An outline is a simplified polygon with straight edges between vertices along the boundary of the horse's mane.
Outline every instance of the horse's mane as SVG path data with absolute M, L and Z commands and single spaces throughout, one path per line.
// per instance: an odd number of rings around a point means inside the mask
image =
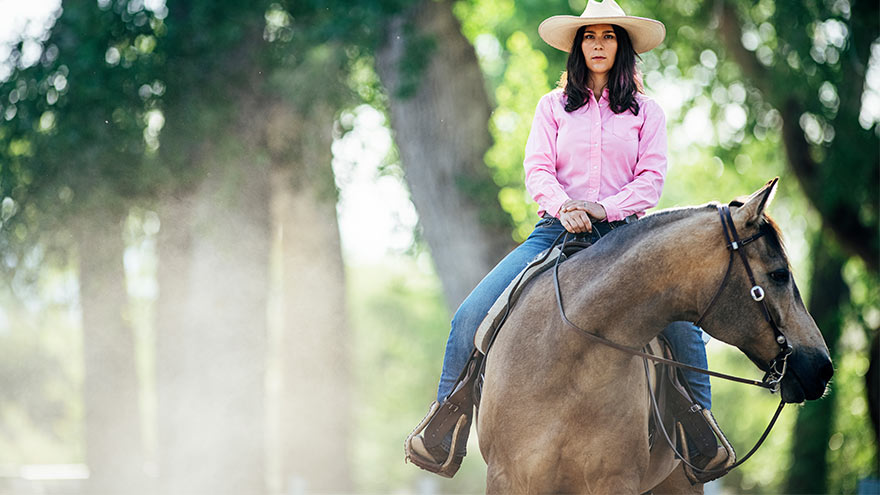
M 600 238 L 592 248 L 584 251 L 591 252 L 596 256 L 600 256 L 604 253 L 613 253 L 618 256 L 625 251 L 634 247 L 640 240 L 644 240 L 652 231 L 666 227 L 681 220 L 708 209 L 714 211 L 719 203 L 712 202 L 704 205 L 672 208 L 647 215 L 636 222 L 617 228 Z M 764 212 L 759 229 L 774 251 L 778 252 L 788 264 L 787 256 L 778 224 Z M 742 202 L 731 202 L 731 206 L 742 206 Z

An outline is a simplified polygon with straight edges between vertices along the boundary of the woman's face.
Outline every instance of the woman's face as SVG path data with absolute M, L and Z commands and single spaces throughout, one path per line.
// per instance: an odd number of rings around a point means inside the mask
M 587 67 L 593 74 L 604 74 L 610 71 L 614 63 L 618 44 L 615 32 L 610 24 L 587 25 L 582 42 L 582 47 Z

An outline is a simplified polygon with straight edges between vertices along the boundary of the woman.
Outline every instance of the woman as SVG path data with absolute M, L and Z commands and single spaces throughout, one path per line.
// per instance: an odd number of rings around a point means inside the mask
M 658 104 L 643 94 L 636 66 L 637 55 L 656 47 L 665 37 L 665 26 L 656 20 L 627 16 L 613 0 L 598 3 L 591 0 L 582 16 L 556 16 L 543 21 L 538 33 L 550 45 L 569 53 L 567 68 L 560 81 L 560 87 L 542 97 L 538 104 L 525 151 L 524 167 L 526 188 L 538 205 L 540 220 L 527 240 L 508 255 L 482 280 L 461 305 L 453 318 L 437 395 L 437 403 L 441 405 L 451 392 L 472 351 L 475 332 L 495 300 L 528 263 L 550 246 L 560 233 L 606 232 L 625 223 L 625 217 L 640 217 L 659 200 L 667 166 L 665 116 Z M 680 321 L 663 330 L 681 361 L 706 368 L 705 350 L 698 328 Z M 441 464 L 448 458 L 449 442 L 427 450 L 421 435 L 412 439 L 412 455 Z M 707 412 L 710 407 L 709 381 L 706 375 L 691 373 L 688 379 L 697 401 Z M 720 449 L 718 455 L 725 459 L 705 459 L 704 465 L 716 465 L 726 460 L 726 451 Z

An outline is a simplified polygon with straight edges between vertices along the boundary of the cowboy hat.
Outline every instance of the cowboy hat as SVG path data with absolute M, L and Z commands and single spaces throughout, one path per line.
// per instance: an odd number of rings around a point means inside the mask
M 631 38 L 633 47 L 636 53 L 644 53 L 654 48 L 662 42 L 666 34 L 665 26 L 659 21 L 653 19 L 631 16 L 627 16 L 620 6 L 613 0 L 605 0 L 601 2 L 590 0 L 581 16 L 561 15 L 551 17 L 543 21 L 538 28 L 539 34 L 543 40 L 553 47 L 566 52 L 570 51 L 577 30 L 582 26 L 600 24 L 613 24 L 625 29 Z

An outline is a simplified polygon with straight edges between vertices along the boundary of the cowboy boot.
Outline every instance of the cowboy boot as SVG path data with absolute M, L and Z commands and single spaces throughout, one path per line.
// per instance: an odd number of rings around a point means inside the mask
M 420 468 L 447 478 L 452 478 L 459 468 L 466 453 L 466 446 L 471 420 L 470 415 L 450 407 L 448 403 L 439 404 L 435 401 L 431 405 L 427 415 L 405 441 L 405 460 L 411 462 Z M 426 433 L 434 439 L 430 442 L 426 440 Z M 438 434 L 443 435 L 441 441 L 437 442 Z M 439 428 L 449 429 L 445 432 L 436 430 Z M 455 422 L 450 422 L 447 418 L 452 418 Z M 457 413 L 457 417 L 452 416 Z

